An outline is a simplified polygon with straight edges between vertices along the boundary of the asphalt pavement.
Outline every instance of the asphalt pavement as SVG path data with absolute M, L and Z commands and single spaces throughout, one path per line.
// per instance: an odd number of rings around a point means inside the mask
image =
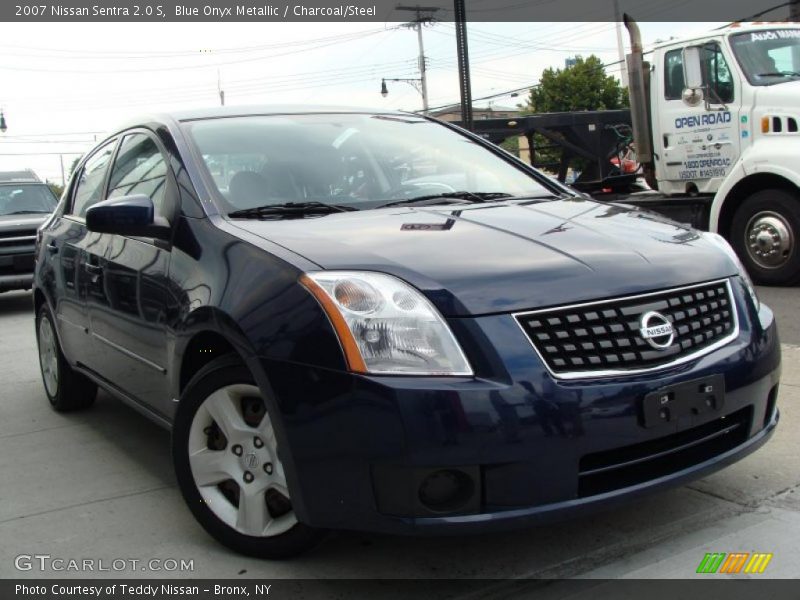
M 215 542 L 196 524 L 179 495 L 170 462 L 168 433 L 102 392 L 93 410 L 63 416 L 50 410 L 41 383 L 36 354 L 30 293 L 0 294 L 0 578 L 95 577 L 312 578 L 427 578 L 660 577 L 691 578 L 706 552 L 768 552 L 774 555 L 762 577 L 800 577 L 800 416 L 800 331 L 797 320 L 799 289 L 761 289 L 761 297 L 776 310 L 783 342 L 784 372 L 779 401 L 782 418 L 774 438 L 758 452 L 713 476 L 596 516 L 502 534 L 431 538 L 398 537 L 344 532 L 332 535 L 313 552 L 292 560 L 272 562 L 238 556 Z M 93 560 L 94 571 L 55 570 L 51 559 Z M 505 596 L 503 582 L 477 592 L 480 597 Z M 191 562 L 192 570 L 163 570 L 175 566 L 170 560 Z M 30 556 L 49 555 L 44 571 Z M 97 571 L 102 562 L 109 570 Z

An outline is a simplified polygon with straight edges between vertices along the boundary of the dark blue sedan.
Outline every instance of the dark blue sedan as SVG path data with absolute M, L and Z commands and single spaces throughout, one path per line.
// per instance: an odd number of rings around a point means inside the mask
M 317 542 L 326 529 L 347 529 L 416 534 L 478 532 L 518 527 L 596 509 L 709 474 L 764 445 L 776 427 L 780 353 L 773 313 L 758 301 L 748 277 L 725 241 L 640 210 L 596 202 L 565 188 L 488 142 L 447 124 L 409 113 L 295 108 L 236 108 L 143 117 L 105 139 L 79 163 L 56 211 L 39 230 L 34 286 L 38 345 L 45 392 L 55 410 L 84 409 L 93 403 L 98 386 L 172 430 L 174 466 L 181 491 L 200 524 L 219 541 L 243 553 L 275 558 L 296 554 Z

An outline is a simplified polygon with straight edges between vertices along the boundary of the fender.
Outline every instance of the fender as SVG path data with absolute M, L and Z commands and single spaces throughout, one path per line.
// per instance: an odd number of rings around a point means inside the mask
M 725 203 L 730 197 L 731 191 L 741 182 L 750 176 L 768 174 L 780 177 L 791 183 L 800 190 L 800 173 L 797 169 L 790 166 L 791 162 L 796 161 L 797 152 L 788 154 L 786 147 L 777 148 L 770 145 L 771 153 L 767 154 L 756 150 L 756 148 L 763 149 L 763 145 L 758 145 L 752 150 L 744 154 L 725 179 L 715 195 L 710 210 L 709 231 L 718 232 L 722 210 Z M 800 144 L 795 150 L 800 151 Z M 781 152 L 773 152 L 776 150 L 784 150 Z

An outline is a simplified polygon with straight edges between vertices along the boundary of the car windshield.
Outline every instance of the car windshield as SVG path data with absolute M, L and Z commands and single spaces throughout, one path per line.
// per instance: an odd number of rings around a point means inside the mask
M 327 114 L 304 114 L 300 115 L 251 116 L 190 121 L 185 124 L 218 190 L 225 214 L 257 207 L 291 203 L 312 202 L 367 209 L 397 201 L 457 193 L 509 197 L 549 196 L 554 193 L 529 174 L 475 142 L 443 125 L 411 115 Z M 463 200 L 442 199 L 451 202 L 467 202 Z
M 0 216 L 5 215 L 34 213 L 51 213 L 57 205 L 57 200 L 48 186 L 43 184 L 1 184 L 0 189 Z
M 772 85 L 800 79 L 800 29 L 793 29 L 767 29 L 736 34 L 730 37 L 734 53 L 749 82 L 753 85 Z

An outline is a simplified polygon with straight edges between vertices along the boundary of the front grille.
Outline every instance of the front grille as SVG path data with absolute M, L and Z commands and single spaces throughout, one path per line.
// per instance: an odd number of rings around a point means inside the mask
M 627 487 L 672 474 L 715 457 L 742 444 L 747 440 L 753 413 L 752 405 L 726 416 L 685 431 L 642 443 L 586 455 L 581 458 L 579 465 L 578 497 L 587 497 Z
M 15 239 L 19 238 L 23 239 L 28 240 L 28 239 L 35 240 L 37 231 L 35 228 L 30 230 L 0 230 L 0 240 L 9 239 L 7 238 Z
M 564 378 L 609 375 L 647 370 L 685 361 L 733 338 L 738 328 L 729 284 L 727 280 L 634 296 L 517 314 L 518 322 L 554 376 Z M 673 325 L 674 339 L 668 347 L 661 349 L 652 347 L 640 333 L 642 315 L 652 311 L 660 313 Z

